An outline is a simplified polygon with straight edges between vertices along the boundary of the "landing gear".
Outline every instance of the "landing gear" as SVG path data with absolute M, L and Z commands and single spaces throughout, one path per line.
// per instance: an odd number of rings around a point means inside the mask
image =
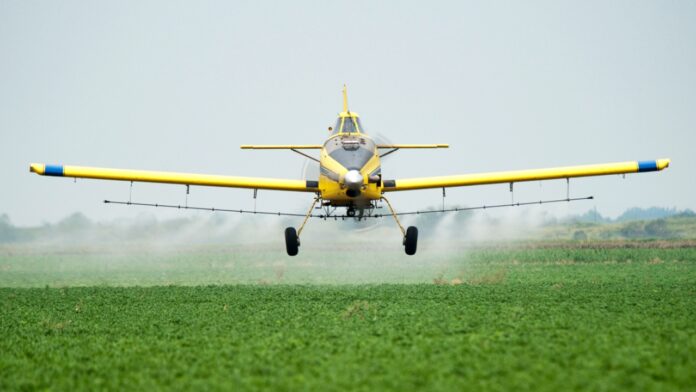
M 300 244 L 299 239 L 296 231 L 294 227 L 289 227 L 285 229 L 285 235 L 286 251 L 289 256 L 294 256 L 298 254 L 298 249 Z
M 418 231 L 416 227 L 410 226 L 405 230 L 399 221 L 396 213 L 393 209 L 390 203 L 385 197 L 381 198 L 386 202 L 389 209 L 393 217 L 401 231 L 403 235 L 403 244 L 405 248 L 405 253 L 408 255 L 413 255 L 416 253 L 417 245 Z
M 300 242 L 299 237 L 304 227 L 308 220 L 312 215 L 313 208 L 319 200 L 318 196 L 312 204 L 309 209 L 302 224 L 297 231 L 294 227 L 289 227 L 285 229 L 285 235 L 286 251 L 289 256 L 296 256 L 299 251 Z
M 417 227 L 411 226 L 407 228 L 403 243 L 405 247 L 405 253 L 408 255 L 415 255 L 417 247 L 418 232 Z

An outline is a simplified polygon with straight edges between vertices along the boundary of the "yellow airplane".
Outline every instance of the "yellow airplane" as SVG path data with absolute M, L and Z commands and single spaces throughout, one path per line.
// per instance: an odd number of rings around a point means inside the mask
M 327 209 L 346 208 L 346 213 L 340 217 L 354 217 L 358 219 L 371 215 L 378 202 L 384 200 L 401 231 L 406 254 L 412 255 L 416 253 L 418 229 L 412 226 L 404 229 L 385 194 L 391 192 L 435 188 L 444 188 L 502 183 L 509 183 L 512 191 L 512 183 L 519 182 L 631 173 L 663 170 L 669 166 L 670 160 L 664 159 L 511 171 L 419 178 L 397 179 L 383 179 L 380 158 L 401 149 L 448 148 L 448 144 L 378 144 L 366 134 L 358 114 L 348 109 L 347 91 L 344 85 L 343 94 L 343 110 L 339 115 L 334 128 L 329 128 L 331 135 L 322 145 L 242 145 L 241 149 L 258 149 L 291 150 L 320 163 L 320 174 L 318 180 L 300 180 L 246 177 L 116 169 L 62 165 L 30 164 L 30 171 L 40 175 L 79 178 L 178 184 L 189 186 L 212 186 L 272 190 L 306 192 L 314 194 L 315 198 L 299 230 L 289 226 L 285 231 L 286 249 L 290 256 L 298 255 L 299 237 L 312 212 L 317 203 Z M 300 150 L 320 150 L 318 160 Z M 332 217 L 331 212 L 318 217 Z M 130 202 L 121 204 L 150 205 Z M 281 215 L 303 215 L 277 213 Z M 571 201 L 569 197 L 564 201 Z

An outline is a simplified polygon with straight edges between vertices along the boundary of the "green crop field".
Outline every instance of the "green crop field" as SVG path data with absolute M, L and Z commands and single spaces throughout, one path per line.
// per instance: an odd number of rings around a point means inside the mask
M 623 242 L 577 242 L 519 244 L 502 247 L 477 247 L 408 258 L 376 249 L 353 257 L 322 251 L 289 260 L 279 252 L 208 247 L 165 252 L 107 252 L 90 248 L 48 252 L 20 246 L 0 248 L 0 390 L 149 389 L 408 390 L 419 388 L 431 390 L 696 390 L 696 247 L 692 241 Z

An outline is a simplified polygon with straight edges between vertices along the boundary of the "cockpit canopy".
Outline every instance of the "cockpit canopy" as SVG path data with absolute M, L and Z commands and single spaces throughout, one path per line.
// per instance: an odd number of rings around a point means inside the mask
M 342 113 L 337 120 L 336 124 L 332 131 L 331 135 L 343 134 L 356 133 L 365 133 L 364 129 L 362 125 L 358 116 L 352 113 L 345 115 Z

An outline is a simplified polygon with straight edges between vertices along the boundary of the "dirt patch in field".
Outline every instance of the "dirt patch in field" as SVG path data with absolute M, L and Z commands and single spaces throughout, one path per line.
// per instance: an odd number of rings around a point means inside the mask
M 342 318 L 345 319 L 358 318 L 362 320 L 368 317 L 373 316 L 376 311 L 376 309 L 365 300 L 356 301 L 348 306 L 342 314 Z
M 498 269 L 498 270 L 483 274 L 479 276 L 473 277 L 466 280 L 466 283 L 470 285 L 487 285 L 500 284 L 504 282 L 507 276 L 507 269 Z

